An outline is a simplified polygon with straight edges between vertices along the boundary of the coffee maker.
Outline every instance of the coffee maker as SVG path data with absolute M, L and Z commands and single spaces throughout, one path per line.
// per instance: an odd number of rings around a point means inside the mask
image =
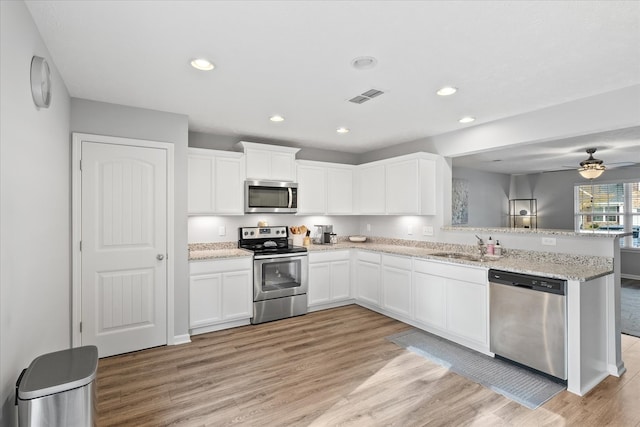
M 333 225 L 315 225 L 316 229 L 315 234 L 313 241 L 314 244 L 331 244 L 331 236 L 333 233 Z

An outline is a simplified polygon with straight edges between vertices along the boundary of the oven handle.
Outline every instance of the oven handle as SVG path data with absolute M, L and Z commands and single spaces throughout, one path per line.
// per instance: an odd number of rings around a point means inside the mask
M 276 254 L 258 255 L 254 255 L 254 259 L 257 260 L 269 259 L 278 258 L 295 258 L 306 257 L 307 255 L 308 254 L 300 253 L 296 253 L 294 254 Z

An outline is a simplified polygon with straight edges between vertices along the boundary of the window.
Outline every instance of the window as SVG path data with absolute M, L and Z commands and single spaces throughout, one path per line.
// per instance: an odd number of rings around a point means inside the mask
M 575 230 L 581 232 L 612 234 L 631 231 L 632 235 L 621 240 L 621 246 L 640 248 L 639 236 L 640 222 L 640 182 L 620 182 L 617 183 L 577 185 L 575 189 Z

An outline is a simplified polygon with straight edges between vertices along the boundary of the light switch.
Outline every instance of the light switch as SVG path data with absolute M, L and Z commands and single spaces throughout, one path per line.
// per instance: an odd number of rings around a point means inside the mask
M 369 231 L 367 232 L 371 231 L 371 224 L 366 224 L 366 231 Z
M 434 231 L 433 226 L 423 226 L 423 235 L 426 236 L 433 236 Z
M 219 236 L 225 236 L 226 234 L 226 230 L 225 226 L 219 226 L 218 229 Z
M 412 235 L 413 233 L 413 227 L 412 225 L 408 225 L 407 228 L 407 233 L 408 235 Z

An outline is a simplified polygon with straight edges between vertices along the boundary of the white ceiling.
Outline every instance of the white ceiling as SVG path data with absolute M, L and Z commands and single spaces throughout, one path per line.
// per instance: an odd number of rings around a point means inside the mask
M 293 142 L 298 146 L 360 153 L 469 127 L 457 121 L 466 114 L 477 117 L 475 125 L 610 91 L 640 84 L 640 1 L 190 1 L 49 1 L 26 1 L 29 9 L 71 94 L 75 97 L 189 115 L 189 130 Z M 386 93 L 360 106 L 346 100 L 373 87 Z M 379 59 L 376 67 L 366 70 L 352 69 L 350 60 L 365 54 Z M 197 71 L 188 64 L 192 58 L 208 56 L 217 66 L 212 72 Z M 571 145 L 570 165 L 586 157 L 585 146 Z M 434 92 L 444 84 L 459 87 L 457 95 L 439 98 Z M 286 117 L 283 123 L 272 123 L 267 118 L 275 113 Z M 352 130 L 343 136 L 334 131 L 342 125 Z M 638 142 L 638 129 L 632 132 Z

